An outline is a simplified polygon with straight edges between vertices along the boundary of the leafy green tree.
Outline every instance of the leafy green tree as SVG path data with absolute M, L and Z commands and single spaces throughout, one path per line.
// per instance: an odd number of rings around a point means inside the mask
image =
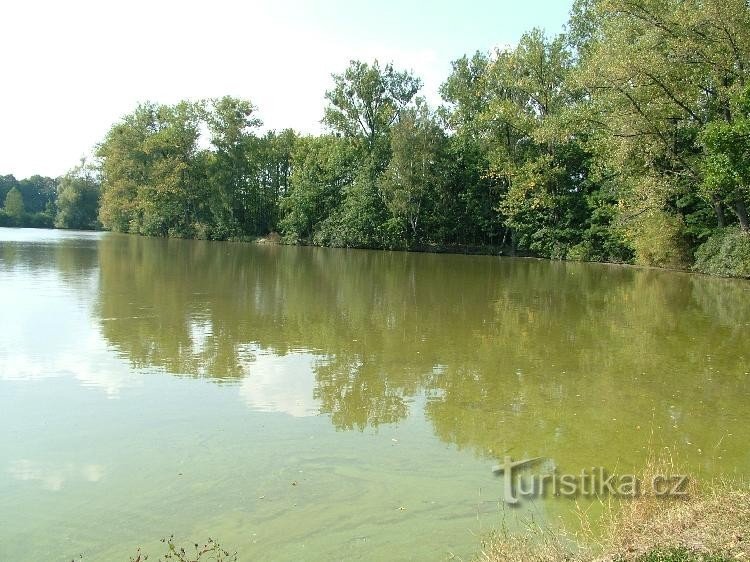
M 560 36 L 548 40 L 540 30 L 534 30 L 523 36 L 515 49 L 496 52 L 492 58 L 477 54 L 470 60 L 465 58 L 454 64 L 454 73 L 443 88 L 443 97 L 452 104 L 447 109 L 447 120 L 486 157 L 486 169 L 482 175 L 492 180 L 488 190 L 494 199 L 492 209 L 500 212 L 500 220 L 507 228 L 503 238 L 509 234 L 514 247 L 549 257 L 564 257 L 580 238 L 581 230 L 585 230 L 588 216 L 587 191 L 590 187 L 588 155 L 568 121 L 581 95 L 568 85 L 567 78 L 574 61 L 564 38 Z M 478 212 L 470 214 L 475 220 Z
M 58 228 L 81 229 L 97 229 L 100 225 L 98 219 L 100 185 L 94 167 L 82 161 L 81 164 L 70 171 L 61 179 L 58 189 L 57 202 L 57 213 L 54 224 Z
M 20 222 L 26 213 L 23 198 L 20 191 L 17 187 L 13 187 L 6 195 L 4 203 L 4 211 L 10 218 L 18 222 Z
M 329 104 L 325 109 L 324 123 L 334 131 L 351 138 L 363 140 L 367 151 L 371 154 L 382 146 L 383 139 L 387 137 L 390 126 L 395 123 L 403 109 L 412 101 L 422 85 L 421 80 L 406 71 L 396 71 L 391 63 L 382 68 L 376 60 L 372 65 L 359 61 L 351 61 L 349 67 L 341 74 L 333 74 L 334 88 L 328 91 L 325 96 Z
M 262 123 L 255 115 L 256 109 L 250 102 L 226 96 L 212 101 L 205 115 L 211 136 L 211 143 L 214 150 L 207 158 L 207 162 L 210 191 L 207 203 L 210 210 L 210 218 L 215 230 L 214 237 L 221 238 L 236 235 L 255 233 L 262 207 L 261 196 L 257 179 L 257 167 L 248 155 L 257 149 L 258 140 L 254 131 Z
M 143 104 L 112 128 L 96 153 L 102 160 L 102 192 L 100 219 L 103 225 L 114 230 L 161 236 L 191 236 L 203 228 L 200 221 L 206 200 L 207 186 L 204 167 L 200 165 L 197 148 L 202 112 L 202 104 L 181 102 L 174 106 Z
M 333 75 L 334 87 L 325 94 L 329 105 L 325 108 L 324 123 L 334 132 L 349 140 L 358 155 L 354 181 L 342 189 L 343 200 L 321 224 L 316 233 L 317 243 L 351 247 L 391 247 L 399 242 L 399 233 L 392 231 L 386 223 L 389 215 L 383 195 L 379 188 L 379 179 L 390 159 L 390 130 L 412 101 L 421 87 L 421 81 L 408 72 L 395 70 L 390 63 L 382 68 L 376 60 L 372 65 L 353 60 L 343 74 Z
M 57 180 L 51 178 L 38 175 L 34 175 L 26 179 L 21 180 L 17 182 L 17 186 L 23 197 L 26 212 L 31 214 L 42 213 L 53 214 L 57 187 Z
M 292 129 L 287 129 L 278 133 L 274 131 L 267 132 L 260 140 L 257 156 L 260 190 L 263 204 L 259 227 L 262 234 L 276 229 L 280 218 L 279 205 L 282 197 L 289 192 L 292 169 L 292 157 L 298 137 Z
M 291 171 L 288 190 L 281 199 L 280 206 L 283 217 L 280 223 L 280 230 L 287 240 L 295 242 L 300 241 L 311 242 L 325 220 L 334 212 L 343 196 L 343 189 L 353 182 L 356 157 L 356 151 L 348 140 L 331 135 L 300 137 L 295 144 L 291 160 Z
M 353 182 L 343 189 L 343 200 L 321 224 L 313 239 L 316 244 L 338 247 L 391 248 L 401 245 L 398 232 L 394 232 L 387 223 L 388 214 L 384 200 L 378 188 L 378 176 L 375 170 L 376 166 L 369 158 L 356 172 Z
M 750 203 L 750 85 L 732 102 L 732 119 L 716 121 L 708 124 L 700 133 L 699 140 L 706 152 L 702 164 L 704 194 L 714 200 L 733 201 L 740 227 L 745 232 L 750 231 L 747 208 Z M 719 226 L 724 226 L 724 216 L 720 215 Z
M 441 191 L 440 184 L 445 182 L 443 161 L 446 148 L 446 139 L 442 129 L 424 102 L 419 102 L 416 108 L 406 110 L 391 130 L 391 160 L 380 181 L 380 188 L 394 224 L 395 231 L 402 238 L 407 237 L 412 243 L 420 240 L 429 199 L 437 199 L 436 195 Z
M 102 192 L 99 218 L 104 227 L 119 232 L 139 232 L 142 212 L 138 197 L 140 187 L 149 181 L 150 163 L 154 157 L 145 150 L 145 141 L 157 128 L 156 116 L 157 106 L 153 104 L 143 104 L 112 127 L 97 150 L 97 155 L 102 161 Z
M 577 82 L 588 92 L 589 103 L 583 116 L 593 127 L 592 147 L 606 177 L 617 187 L 620 217 L 635 245 L 642 244 L 636 239 L 641 236 L 647 245 L 649 228 L 640 228 L 642 216 L 663 217 L 665 228 L 682 223 L 680 236 L 672 238 L 679 247 L 684 241 L 693 245 L 708 236 L 712 228 L 726 223 L 725 210 L 731 209 L 741 222 L 746 214 L 745 201 L 727 195 L 725 189 L 703 189 L 703 152 L 698 139 L 702 129 L 714 122 L 731 122 L 734 118 L 730 101 L 738 87 L 745 83 L 750 45 L 750 11 L 745 0 L 710 0 L 706 2 L 672 2 L 668 0 L 590 0 L 576 3 L 571 34 L 579 48 L 580 65 L 576 73 Z
M 496 137 L 490 134 L 485 124 L 485 114 L 490 94 L 488 79 L 490 56 L 477 52 L 470 58 L 465 56 L 453 62 L 453 71 L 441 88 L 441 96 L 446 103 L 440 111 L 448 130 L 454 133 L 449 138 L 450 167 L 447 172 L 450 192 L 443 209 L 451 209 L 439 229 L 445 242 L 455 244 L 483 244 L 504 243 L 509 237 L 510 232 L 504 223 L 504 218 L 496 209 L 501 187 L 490 173 L 490 148 Z
M 162 106 L 156 111 L 157 129 L 144 142 L 144 151 L 151 158 L 148 182 L 140 187 L 139 200 L 142 210 L 141 233 L 149 235 L 193 236 L 200 210 L 205 201 L 205 180 L 201 175 L 201 169 L 195 166 L 200 126 L 200 105 L 184 102 L 171 107 Z
M 0 176 L 0 201 L 4 201 L 7 194 L 13 187 L 17 187 L 18 183 L 17 179 L 12 175 L 7 175 L 3 176 Z
M 440 92 L 445 104 L 433 115 L 416 96 L 422 84 L 418 77 L 389 65 L 352 61 L 325 94 L 324 136 L 299 137 L 292 131 L 258 133 L 257 109 L 248 101 L 229 97 L 170 106 L 143 104 L 112 128 L 97 152 L 102 159 L 101 221 L 106 228 L 142 234 L 222 239 L 261 235 L 279 229 L 286 241 L 350 247 L 404 248 L 422 244 L 446 246 L 493 246 L 525 254 L 564 259 L 636 262 L 671 267 L 689 267 L 697 247 L 704 263 L 711 248 L 723 249 L 704 271 L 744 271 L 744 232 L 750 230 L 749 109 L 750 9 L 745 0 L 575 0 L 565 34 L 549 37 L 536 28 L 523 35 L 515 47 L 458 59 Z M 51 209 L 43 182 L 35 180 L 21 189 L 27 209 Z M 0 178 L 0 195 L 19 185 L 12 176 Z M 202 131 L 208 131 L 208 143 L 199 141 Z
M 11 215 L 3 210 L 0 219 L 0 226 L 15 226 L 41 228 L 52 228 L 52 221 L 55 210 L 56 201 L 55 192 L 58 180 L 52 178 L 36 175 L 26 179 L 18 180 L 12 175 L 6 176 L 0 176 L 0 201 L 4 201 L 10 192 L 14 190 L 20 194 L 23 211 L 20 215 L 16 214 Z M 16 199 L 15 192 L 13 198 Z
M 490 157 L 491 169 L 505 189 L 505 195 L 498 205 L 518 243 L 536 253 L 549 257 L 564 258 L 569 250 L 580 238 L 580 231 L 587 221 L 586 197 L 588 162 L 578 136 L 567 125 L 568 113 L 576 104 L 579 93 L 570 88 L 567 79 L 572 66 L 571 54 L 562 35 L 549 40 L 538 29 L 523 35 L 515 50 L 499 54 L 489 72 L 494 94 L 490 104 L 490 123 L 501 131 L 503 141 L 494 146 Z

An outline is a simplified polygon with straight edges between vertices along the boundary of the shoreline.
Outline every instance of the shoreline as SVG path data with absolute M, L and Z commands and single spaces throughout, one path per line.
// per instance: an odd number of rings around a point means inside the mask
M 276 233 L 270 235 L 235 238 L 230 238 L 223 240 L 214 240 L 198 238 L 189 238 L 150 236 L 141 234 L 100 229 L 92 230 L 39 227 L 13 227 L 7 226 L 2 228 L 25 230 L 46 230 L 66 232 L 109 233 L 155 239 L 196 241 L 253 245 L 262 246 L 279 246 L 321 248 L 347 250 L 359 250 L 406 253 L 481 256 L 536 260 L 548 262 L 588 264 L 595 264 L 613 267 L 619 267 L 687 274 L 716 279 L 723 279 L 745 281 L 750 281 L 750 277 L 739 277 L 707 273 L 686 268 L 674 268 L 623 262 L 554 259 L 535 255 L 525 252 L 513 252 L 511 248 L 491 245 L 484 246 L 478 245 L 445 246 L 439 245 L 422 245 L 406 248 L 359 247 L 327 246 L 302 241 L 295 243 L 285 242 L 281 236 Z

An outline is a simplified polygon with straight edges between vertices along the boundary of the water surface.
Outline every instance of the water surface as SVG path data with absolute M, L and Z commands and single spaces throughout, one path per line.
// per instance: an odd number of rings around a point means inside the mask
M 483 532 L 532 514 L 537 521 L 576 525 L 571 500 L 544 498 L 511 510 L 501 503 L 502 483 L 490 470 L 503 457 L 545 457 L 545 464 L 575 473 L 586 467 L 603 466 L 623 471 L 642 465 L 649 452 L 667 444 L 700 477 L 749 474 L 750 462 L 750 283 L 648 269 L 477 256 L 416 254 L 153 239 L 110 234 L 0 228 L 0 560 L 127 560 L 141 544 L 157 558 L 160 538 L 172 534 L 185 544 L 214 536 L 246 560 L 420 560 L 472 555 Z

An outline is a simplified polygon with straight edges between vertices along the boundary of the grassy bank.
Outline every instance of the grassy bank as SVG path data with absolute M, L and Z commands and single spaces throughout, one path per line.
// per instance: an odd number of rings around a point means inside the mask
M 475 562 L 719 562 L 750 560 L 750 490 L 746 483 L 723 481 L 700 483 L 692 479 L 686 497 L 659 497 L 646 493 L 636 498 L 606 503 L 602 529 L 596 533 L 586 526 L 578 533 L 573 535 L 553 529 L 543 528 L 530 524 L 523 534 L 499 531 L 485 538 Z M 656 474 L 679 474 L 671 461 L 660 460 L 649 464 L 639 476 L 642 482 L 649 481 Z

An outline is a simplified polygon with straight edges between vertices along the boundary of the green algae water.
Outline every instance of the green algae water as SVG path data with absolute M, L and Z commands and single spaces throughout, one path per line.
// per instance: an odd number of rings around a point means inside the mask
M 128 560 L 140 545 L 154 560 L 164 551 L 159 539 L 172 535 L 185 546 L 214 536 L 243 560 L 438 560 L 475 553 L 482 533 L 532 517 L 538 522 L 576 527 L 575 502 L 559 497 L 531 498 L 512 508 L 503 502 L 503 484 L 491 469 L 505 458 L 544 457 L 544 465 L 575 473 L 586 467 L 601 466 L 620 471 L 639 468 L 653 448 L 672 447 L 692 473 L 703 477 L 748 475 L 750 464 L 750 283 L 664 271 L 483 256 L 416 254 L 153 239 L 110 234 L 0 228 L 0 561 Z

